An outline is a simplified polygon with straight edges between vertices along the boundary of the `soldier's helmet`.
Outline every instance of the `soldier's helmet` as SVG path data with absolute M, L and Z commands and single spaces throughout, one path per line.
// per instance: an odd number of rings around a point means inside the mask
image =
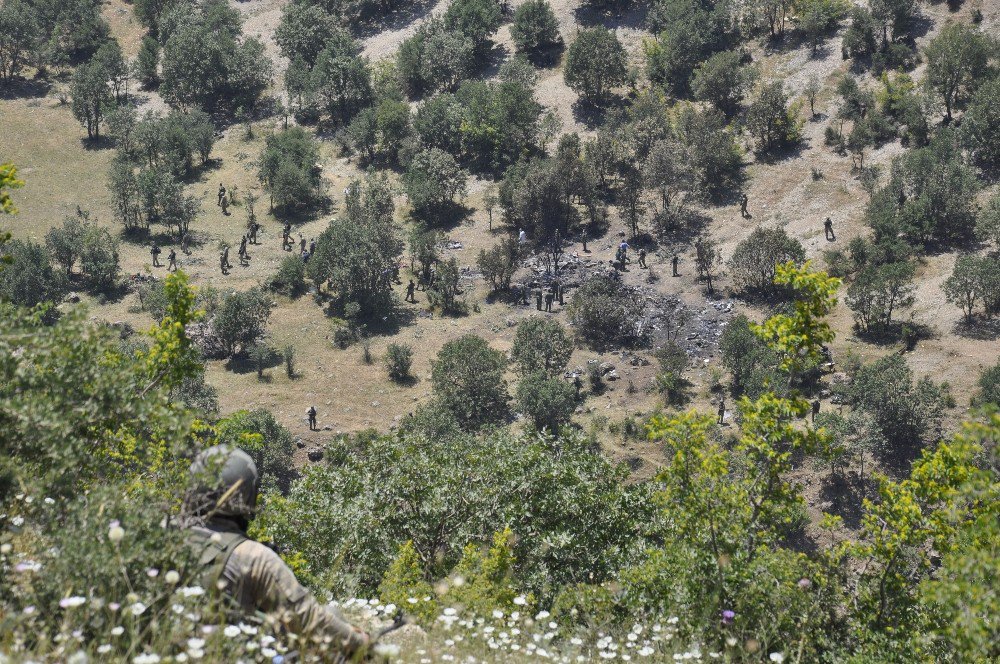
M 223 445 L 216 445 L 201 452 L 192 463 L 191 470 L 194 488 L 190 497 L 191 502 L 190 507 L 197 515 L 208 517 L 215 516 L 251 518 L 255 510 L 259 487 L 259 475 L 255 462 L 247 453 L 240 449 Z

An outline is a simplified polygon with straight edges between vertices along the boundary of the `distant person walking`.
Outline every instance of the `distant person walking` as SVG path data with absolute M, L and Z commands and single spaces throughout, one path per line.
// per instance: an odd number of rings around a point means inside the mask
M 824 229 L 825 237 L 827 241 L 835 241 L 836 237 L 834 232 L 832 219 L 828 216 L 824 222 Z
M 306 412 L 308 420 L 309 428 L 312 432 L 318 429 L 317 420 L 317 412 L 314 406 L 310 406 Z
M 747 209 L 748 203 L 748 195 L 744 192 L 741 196 L 740 207 L 740 211 L 742 218 L 746 219 L 751 218 L 751 216 Z
M 720 400 L 718 408 L 718 424 L 724 424 L 726 410 L 725 403 L 725 399 L 723 396 Z
M 672 259 L 672 277 L 676 277 L 680 276 L 678 271 L 679 259 L 678 255 L 674 255 Z
M 178 269 L 176 261 L 177 256 L 175 250 L 171 247 L 168 257 L 168 271 L 175 271 Z
M 161 267 L 159 261 L 159 257 L 161 250 L 155 242 L 152 243 L 150 251 L 152 259 L 152 263 L 153 267 Z
M 227 197 L 227 193 L 226 189 L 223 184 L 220 183 L 220 186 L 217 195 L 217 206 L 222 206 Z

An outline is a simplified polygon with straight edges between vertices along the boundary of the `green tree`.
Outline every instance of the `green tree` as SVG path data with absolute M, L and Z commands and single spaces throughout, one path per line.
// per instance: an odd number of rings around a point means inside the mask
M 759 94 L 747 110 L 746 127 L 757 142 L 757 150 L 765 154 L 787 146 L 796 144 L 800 139 L 802 121 L 798 117 L 798 106 L 791 105 L 780 81 L 764 84 Z
M 1000 193 L 996 193 L 990 198 L 987 205 L 982 208 L 977 215 L 975 229 L 976 235 L 981 241 L 990 242 L 994 245 L 996 249 L 1000 249 Z
M 392 301 L 392 276 L 402 245 L 393 223 L 394 204 L 386 177 L 369 176 L 364 183 L 352 182 L 345 202 L 346 214 L 333 220 L 317 239 L 317 250 L 310 259 L 306 272 L 313 282 L 328 289 L 342 308 L 351 303 L 356 303 L 367 317 L 384 317 L 387 313 Z
M 418 97 L 430 92 L 452 90 L 458 87 L 459 83 L 470 75 L 474 66 L 476 45 L 472 39 L 460 32 L 449 30 L 442 19 L 433 19 L 422 24 L 415 33 L 401 44 L 397 54 L 396 62 L 400 80 L 405 91 L 412 97 Z
M 136 74 L 140 82 L 148 88 L 153 86 L 159 82 L 159 75 L 160 46 L 158 41 L 152 37 L 146 36 L 142 40 L 135 64 Z
M 568 307 L 569 319 L 580 335 L 591 344 L 598 347 L 616 346 L 635 342 L 642 334 L 641 322 L 645 304 L 642 295 L 616 280 L 603 277 L 593 277 L 584 282 L 573 294 Z
M 29 63 L 36 51 L 40 37 L 39 27 L 30 5 L 21 0 L 9 0 L 0 7 L 0 82 L 8 86 L 15 77 L 19 76 L 25 64 Z
M 467 188 L 467 176 L 451 155 L 444 151 L 436 148 L 430 148 L 421 151 L 414 156 L 403 178 L 408 197 L 416 212 L 422 215 L 441 210 L 455 202 L 456 196 L 464 198 Z
M 44 247 L 35 243 L 13 240 L 4 244 L 4 250 L 9 258 L 9 262 L 0 273 L 0 300 L 22 307 L 31 307 L 48 302 L 58 302 L 66 288 L 65 276 L 53 270 L 49 260 L 49 256 Z
M 561 379 L 548 376 L 543 372 L 526 375 L 518 384 L 516 390 L 516 397 L 519 410 L 531 420 L 537 430 L 557 431 L 560 426 L 568 422 L 575 409 L 575 389 L 571 384 Z
M 963 142 L 975 163 L 986 169 L 995 170 L 1000 166 L 1000 80 L 993 79 L 983 83 L 973 94 L 968 108 L 962 118 L 961 131 Z
M 479 81 L 468 81 L 459 89 L 457 97 L 464 109 L 464 117 L 461 124 L 462 150 L 467 160 L 478 169 L 496 172 L 516 162 L 537 143 L 542 108 L 535 98 L 532 90 L 513 82 L 496 83 Z
M 319 56 L 331 42 L 339 44 L 349 44 L 353 41 L 349 33 L 339 23 L 336 17 L 332 15 L 320 4 L 295 2 L 287 5 L 283 9 L 280 22 L 275 31 L 274 38 L 280 49 L 282 55 L 292 61 L 300 56 L 310 68 L 317 62 Z M 357 53 L 356 45 L 348 50 Z
M 443 17 L 445 26 L 450 30 L 463 34 L 472 41 L 478 51 L 484 51 L 489 42 L 489 37 L 499 28 L 503 13 L 500 3 L 496 0 L 454 0 L 448 7 Z
M 511 280 L 517 269 L 520 257 L 520 248 L 516 240 L 512 238 L 506 238 L 490 249 L 480 250 L 477 260 L 477 266 L 482 273 L 484 278 L 489 281 L 494 292 L 505 291 L 509 289 Z
M 717 51 L 724 50 L 727 45 L 727 24 L 730 20 L 725 9 L 718 5 L 714 7 L 698 0 L 662 0 L 653 4 L 648 19 L 652 31 L 657 35 L 655 40 L 646 44 L 645 49 L 647 74 L 652 82 L 665 87 L 674 97 L 683 97 L 689 92 L 691 77 L 696 67 Z
M 754 399 L 767 391 L 780 391 L 784 379 L 778 368 L 778 356 L 752 331 L 750 321 L 745 315 L 741 314 L 732 319 L 723 331 L 719 344 L 723 365 L 732 375 L 731 387 L 733 394 L 737 396 L 744 394 Z
M 892 324 L 892 315 L 899 309 L 911 306 L 914 302 L 912 281 L 913 277 L 913 266 L 905 261 L 875 266 L 867 267 L 861 271 L 849 287 L 846 298 L 847 305 L 854 312 L 856 324 L 863 330 L 869 333 L 888 330 Z
M 564 326 L 556 321 L 540 317 L 531 317 L 519 323 L 513 344 L 512 358 L 522 376 L 528 376 L 539 372 L 550 378 L 557 378 L 563 373 L 573 351 L 574 343 Z
M 65 217 L 62 226 L 54 226 L 45 235 L 45 245 L 53 260 L 65 269 L 66 274 L 70 274 L 73 267 L 79 258 L 86 229 L 86 223 L 89 218 L 89 214 L 79 214 Z
M 282 260 L 276 273 L 270 280 L 268 285 L 271 290 L 292 297 L 296 297 L 306 292 L 305 273 L 305 264 L 300 256 L 285 256 Z
M 404 344 L 398 344 L 392 343 L 387 346 L 386 354 L 384 360 L 389 378 L 394 381 L 401 382 L 407 380 L 410 376 L 413 354 L 413 350 L 411 346 Z
M 78 67 L 74 74 L 71 87 L 72 111 L 77 120 L 86 127 L 89 139 L 98 139 L 100 135 L 100 127 L 112 102 L 112 98 L 108 88 L 104 70 L 98 62 L 92 61 Z
M 243 292 L 235 292 L 225 295 L 212 321 L 212 329 L 229 358 L 246 351 L 264 336 L 274 303 L 264 291 L 255 287 Z
M 519 5 L 515 11 L 511 28 L 511 34 L 516 48 L 519 53 L 531 54 L 558 44 L 561 40 L 555 15 L 547 0 L 529 0 L 523 4 Z
M 461 155 L 461 145 L 462 139 L 461 128 L 465 115 L 463 106 L 454 94 L 442 93 L 432 97 L 419 106 L 413 120 L 413 127 L 422 144 L 428 147 L 441 149 L 457 157 Z
M 774 292 L 775 286 L 776 265 L 790 261 L 801 263 L 805 258 L 805 250 L 796 239 L 789 237 L 783 228 L 767 228 L 759 227 L 736 246 L 729 263 L 735 285 L 746 291 L 756 291 L 765 293 Z
M 218 443 L 240 448 L 251 456 L 256 464 L 261 477 L 261 488 L 263 492 L 274 491 L 287 492 L 294 474 L 292 457 L 295 447 L 291 432 L 277 421 L 272 413 L 263 409 L 239 410 L 219 421 L 215 426 L 215 433 Z
M 502 422 L 507 412 L 507 402 L 509 398 L 507 383 L 503 376 L 507 361 L 502 353 L 491 348 L 483 338 L 470 334 L 448 342 L 443 346 L 432 366 L 432 382 L 435 395 L 455 416 L 465 429 L 476 429 L 488 424 Z
M 627 58 L 624 48 L 614 33 L 601 26 L 581 31 L 567 52 L 564 76 L 567 85 L 591 103 L 599 103 L 604 101 L 610 89 L 625 82 Z
M 991 299 L 997 302 L 999 293 L 993 291 L 1000 288 L 1000 280 L 993 276 L 1000 267 L 1000 262 L 988 256 L 978 256 L 974 254 L 961 254 L 956 260 L 952 273 L 944 283 L 942 288 L 949 302 L 963 309 L 967 323 L 972 323 L 977 303 L 981 301 L 988 303 Z
M 683 151 L 683 159 L 693 178 L 693 183 L 696 192 L 703 196 L 714 197 L 730 189 L 738 182 L 743 161 L 743 156 L 733 131 L 727 125 L 725 116 L 716 109 L 698 109 L 689 103 L 680 108 L 675 119 L 673 132 Z
M 951 121 L 953 107 L 962 95 L 973 93 L 980 83 L 988 79 L 989 65 L 991 57 L 996 49 L 994 41 L 976 28 L 963 23 L 949 23 L 930 41 L 925 50 L 927 69 L 924 81 L 925 86 L 942 98 L 946 110 L 945 119 Z
M 973 402 L 978 405 L 989 404 L 993 404 L 1000 408 L 1000 361 L 996 365 L 989 367 L 983 369 L 977 381 L 978 391 L 974 397 Z
M 757 70 L 753 67 L 745 67 L 740 63 L 741 57 L 737 51 L 724 51 L 713 55 L 695 69 L 693 74 L 692 89 L 695 99 L 713 104 L 717 108 L 728 115 L 737 111 L 744 97 L 756 78 Z
M 466 311 L 465 305 L 457 299 L 460 292 L 460 273 L 458 263 L 454 256 L 449 259 L 439 262 L 437 271 L 432 282 L 427 290 L 428 300 L 432 307 L 439 307 L 444 314 L 457 314 Z
M 311 92 L 324 107 L 336 123 L 347 125 L 357 112 L 371 103 L 373 96 L 370 71 L 367 61 L 357 54 L 358 46 L 348 35 L 342 39 L 328 42 L 326 47 L 319 53 L 311 72 L 309 83 Z
M 116 285 L 120 273 L 119 256 L 119 240 L 104 227 L 91 224 L 86 230 L 83 236 L 80 252 L 80 264 L 81 270 L 86 277 L 88 287 L 94 292 L 103 293 L 110 292 Z
M 316 203 L 320 196 L 321 177 L 319 163 L 319 146 L 315 138 L 300 127 L 290 127 L 267 137 L 259 162 L 259 178 L 270 196 L 272 207 L 292 210 L 310 206 Z

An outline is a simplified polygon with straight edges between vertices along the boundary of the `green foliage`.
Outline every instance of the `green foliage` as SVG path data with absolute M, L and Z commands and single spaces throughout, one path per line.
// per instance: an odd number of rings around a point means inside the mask
M 648 20 L 652 31 L 657 34 L 656 40 L 645 45 L 647 64 L 647 74 L 652 82 L 664 86 L 674 97 L 684 97 L 689 90 L 691 78 L 696 67 L 714 53 L 727 47 L 728 37 L 726 25 L 729 21 L 724 6 L 703 3 L 698 0 L 660 0 L 651 7 Z
M 359 56 L 359 45 L 347 33 L 339 33 L 337 38 L 328 39 L 324 48 L 318 55 L 310 74 L 308 85 L 309 94 L 325 109 L 335 123 L 347 125 L 360 110 L 371 104 L 373 97 L 370 69 L 366 60 Z
M 974 403 L 979 405 L 988 404 L 993 404 L 1000 407 L 1000 361 L 998 364 L 983 369 L 977 382 L 978 391 L 974 398 Z
M 483 52 L 489 44 L 489 37 L 499 28 L 503 14 L 503 10 L 498 0 L 454 0 L 448 7 L 443 17 L 445 26 L 450 30 L 461 34 L 471 40 L 477 51 Z
M 486 545 L 498 529 L 507 526 L 514 533 L 512 585 L 543 600 L 568 583 L 605 580 L 635 554 L 635 535 L 652 514 L 643 487 L 626 486 L 627 471 L 591 451 L 584 439 L 571 435 L 557 439 L 532 433 L 516 435 L 503 430 L 479 436 L 446 433 L 449 428 L 415 432 L 408 423 L 404 433 L 366 438 L 364 442 L 339 439 L 326 448 L 327 464 L 310 466 L 301 479 L 294 482 L 287 501 L 269 505 L 260 519 L 263 529 L 274 541 L 302 553 L 314 570 L 321 570 L 319 584 L 363 593 L 376 590 L 403 544 L 411 540 L 425 579 L 442 579 L 458 565 L 467 544 Z
M 311 68 L 330 43 L 348 43 L 352 40 L 349 34 L 339 23 L 337 18 L 330 13 L 320 4 L 303 2 L 294 2 L 285 6 L 282 12 L 281 21 L 275 31 L 274 38 L 281 50 L 281 54 L 291 62 L 300 57 Z
M 0 273 L 0 301 L 24 307 L 31 307 L 48 302 L 58 302 L 67 288 L 65 275 L 54 270 L 50 264 L 48 254 L 43 246 L 30 242 L 14 240 L 4 243 L 4 251 L 9 260 Z
M 442 19 L 435 18 L 419 25 L 415 34 L 404 41 L 397 52 L 396 63 L 402 87 L 412 97 L 418 97 L 430 92 L 456 89 L 460 82 L 472 74 L 476 61 L 476 43 L 472 38 L 456 30 L 450 30 Z
M 659 365 L 659 372 L 655 379 L 656 387 L 663 396 L 667 404 L 676 404 L 683 403 L 686 398 L 686 388 L 690 385 L 682 375 L 689 365 L 689 359 L 685 350 L 674 341 L 669 341 L 656 350 L 654 355 Z
M 843 46 L 845 50 L 851 57 L 856 58 L 872 55 L 878 47 L 878 27 L 871 12 L 868 8 L 855 6 L 850 9 L 850 23 L 843 40 Z
M 491 248 L 484 250 L 480 250 L 477 260 L 477 266 L 482 273 L 484 278 L 489 281 L 494 292 L 505 291 L 509 289 L 511 280 L 516 271 L 519 264 L 520 248 L 516 240 L 512 238 L 506 238 Z
M 119 256 L 119 241 L 117 237 L 111 234 L 107 228 L 91 224 L 86 230 L 83 236 L 79 255 L 81 270 L 86 277 L 88 288 L 95 293 L 108 292 L 115 288 L 120 273 Z
M 155 85 L 159 80 L 159 72 L 160 46 L 158 41 L 152 37 L 146 36 L 142 41 L 135 65 L 137 77 L 141 83 L 148 87 Z
M 507 383 L 503 377 L 507 362 L 506 358 L 502 353 L 491 348 L 483 338 L 469 334 L 445 343 L 432 366 L 432 382 L 435 395 L 455 416 L 466 429 L 476 429 L 484 425 L 503 421 L 507 412 L 508 391 Z
M 86 230 L 86 224 L 89 215 L 79 214 L 65 217 L 62 226 L 53 226 L 45 235 L 45 246 L 54 261 L 63 268 L 67 274 L 71 273 L 79 257 L 83 242 L 83 238 Z
M 1000 165 L 1000 80 L 994 79 L 985 82 L 976 90 L 962 119 L 961 132 L 963 143 L 969 151 L 973 161 L 985 169 L 996 170 Z
M 523 377 L 539 372 L 556 379 L 564 370 L 573 352 L 573 341 L 563 325 L 556 321 L 538 316 L 522 320 L 518 325 L 513 344 L 512 357 Z
M 547 0 L 530 0 L 518 6 L 514 13 L 511 35 L 518 52 L 530 54 L 555 45 L 561 41 L 556 18 Z
M 780 81 L 774 81 L 764 85 L 756 99 L 752 102 L 747 112 L 746 123 L 747 128 L 756 141 L 758 151 L 765 154 L 799 143 L 803 121 L 798 117 L 798 104 L 790 104 Z
M 626 78 L 627 57 L 623 46 L 614 33 L 601 26 L 581 31 L 567 51 L 564 78 L 567 85 L 591 103 L 599 103 L 604 101 L 610 89 L 623 84 Z
M 458 263 L 454 256 L 447 260 L 439 262 L 433 281 L 427 290 L 428 301 L 432 307 L 439 308 L 444 314 L 461 314 L 467 312 L 465 303 L 458 300 L 460 274 Z
M 37 48 L 41 36 L 38 24 L 29 4 L 21 0 L 11 0 L 0 6 L 0 81 L 6 85 L 18 77 L 26 64 L 30 62 Z
M 473 615 L 484 616 L 491 615 L 494 610 L 509 612 L 518 609 L 514 602 L 517 592 L 513 584 L 517 561 L 514 552 L 515 537 L 509 526 L 494 534 L 489 548 L 484 551 L 478 546 L 470 543 L 464 548 L 462 556 L 453 573 L 455 577 L 463 579 L 462 584 L 453 584 L 445 597 L 446 600 L 463 607 Z M 522 606 L 529 612 L 532 607 L 525 602 Z
M 735 285 L 745 291 L 767 293 L 775 292 L 775 279 L 778 265 L 790 261 L 801 263 L 805 258 L 804 248 L 796 239 L 789 237 L 783 228 L 770 228 L 758 227 L 744 240 L 737 245 L 729 262 Z
M 524 230 L 540 247 L 549 248 L 557 234 L 566 237 L 575 212 L 570 202 L 571 194 L 577 189 L 574 185 L 574 171 L 581 165 L 579 159 L 569 159 L 569 169 L 565 168 L 566 162 L 552 158 L 534 158 L 520 162 L 508 168 L 500 185 L 498 200 L 506 221 L 513 229 Z
M 321 174 L 319 164 L 319 142 L 309 133 L 299 127 L 290 127 L 267 137 L 259 162 L 259 178 L 271 197 L 272 205 L 278 208 L 292 210 L 308 207 L 316 204 L 320 197 Z
M 432 97 L 419 106 L 413 120 L 413 127 L 422 144 L 428 147 L 441 149 L 455 156 L 461 156 L 462 140 L 461 129 L 466 111 L 454 94 L 442 93 Z
M 296 256 L 286 256 L 282 260 L 276 273 L 270 280 L 268 285 L 271 290 L 291 297 L 296 297 L 306 292 L 305 271 L 305 264 L 301 258 Z
M 843 0 L 799 0 L 793 4 L 800 19 L 800 28 L 815 51 L 823 35 L 835 29 L 851 7 L 850 3 Z
M 100 139 L 100 128 L 107 112 L 112 103 L 112 99 L 104 69 L 95 59 L 78 67 L 74 73 L 71 86 L 70 94 L 72 98 L 72 111 L 75 118 L 86 128 L 89 139 Z
M 262 492 L 275 491 L 287 492 L 294 474 L 292 456 L 294 449 L 294 441 L 290 432 L 276 420 L 269 411 L 261 409 L 251 410 L 240 410 L 219 421 L 215 426 L 215 435 L 219 444 L 225 444 L 240 448 L 246 452 L 253 458 L 261 478 L 261 488 Z
M 568 318 L 582 337 L 592 345 L 600 347 L 623 345 L 635 342 L 641 335 L 640 323 L 644 306 L 644 299 L 640 293 L 616 280 L 605 277 L 593 277 L 582 284 L 573 294 L 568 306 Z
M 848 289 L 845 301 L 854 314 L 856 325 L 862 330 L 868 333 L 885 332 L 891 329 L 893 313 L 899 309 L 911 306 L 914 301 L 912 280 L 914 269 L 911 263 L 904 262 L 896 262 L 863 268 Z
M 959 99 L 974 92 L 980 83 L 989 78 L 991 57 L 995 54 L 996 44 L 994 40 L 974 27 L 963 23 L 949 23 L 930 42 L 924 51 L 928 65 L 923 84 L 941 97 L 945 106 L 947 119 L 951 120 L 953 107 Z
M 410 376 L 413 354 L 413 350 L 410 345 L 392 343 L 387 346 L 385 358 L 384 360 L 389 378 L 394 381 L 399 382 L 407 380 Z
M 464 198 L 467 190 L 467 175 L 449 153 L 437 148 L 429 148 L 416 153 L 402 179 L 407 193 L 416 213 L 421 216 L 430 216 L 454 203 L 456 197 Z
M 264 336 L 274 303 L 264 291 L 256 287 L 243 292 L 235 292 L 225 295 L 212 321 L 212 328 L 226 354 L 230 357 L 246 351 Z
M 799 267 L 791 261 L 776 266 L 775 285 L 788 287 L 792 291 L 794 299 L 792 309 L 789 313 L 776 314 L 760 325 L 751 325 L 751 329 L 768 343 L 769 347 L 778 354 L 781 368 L 793 378 L 800 376 L 807 367 L 821 361 L 823 357 L 822 346 L 835 338 L 832 329 L 823 319 L 831 312 L 836 302 L 836 294 L 841 282 L 821 272 L 810 272 L 808 262 Z
M 366 318 L 381 317 L 387 314 L 392 302 L 392 275 L 402 244 L 393 225 L 394 205 L 386 176 L 369 175 L 364 182 L 352 182 L 345 202 L 346 214 L 333 220 L 317 239 L 317 247 L 307 266 L 306 275 L 320 287 L 325 285 L 343 309 L 353 302 Z
M 423 562 L 414 546 L 412 541 L 408 540 L 399 549 L 399 553 L 387 570 L 378 588 L 378 596 L 384 604 L 393 604 L 399 607 L 406 607 L 408 613 L 424 624 L 430 624 L 439 616 L 439 605 L 436 599 L 435 589 L 425 578 Z
M 963 309 L 967 322 L 972 323 L 977 303 L 982 302 L 984 313 L 991 315 L 1000 309 L 1000 258 L 995 254 L 981 256 L 973 254 L 962 254 L 956 260 L 953 272 L 944 283 L 942 288 L 949 302 Z
M 460 127 L 464 158 L 473 166 L 479 169 L 495 172 L 515 162 L 536 144 L 542 107 L 535 99 L 533 91 L 516 82 L 506 81 L 498 82 L 467 81 L 458 91 L 457 98 L 466 111 Z
M 942 415 L 945 406 L 946 390 L 925 376 L 914 383 L 912 371 L 901 356 L 893 354 L 862 367 L 853 378 L 847 394 L 849 403 L 856 409 L 870 414 L 884 437 L 892 447 L 886 451 L 889 458 L 908 454 L 911 450 L 920 446 L 929 438 L 934 439 L 939 435 Z
M 239 15 L 217 14 L 208 11 L 194 12 L 185 8 L 178 16 L 177 22 L 163 44 L 160 93 L 170 104 L 186 108 L 194 106 L 215 110 L 253 109 L 260 96 L 272 81 L 273 69 L 270 60 L 265 56 L 263 43 L 254 38 L 242 38 Z M 165 37 L 161 29 L 161 40 Z
M 766 391 L 780 392 L 785 379 L 778 368 L 779 361 L 776 353 L 752 331 L 749 319 L 745 315 L 741 314 L 732 319 L 724 330 L 719 342 L 723 365 L 732 375 L 732 390 L 735 395 L 745 394 L 752 398 L 756 398 Z
M 733 187 L 738 182 L 743 162 L 743 155 L 732 129 L 727 126 L 725 115 L 714 109 L 699 109 L 690 104 L 683 104 L 674 118 L 673 132 L 682 149 L 683 161 L 693 180 L 695 192 L 708 197 L 713 197 Z
M 738 110 L 744 97 L 756 78 L 757 72 L 754 67 L 744 67 L 741 63 L 741 55 L 735 51 L 724 51 L 713 55 L 695 69 L 691 86 L 695 99 L 710 103 L 726 114 L 731 114 Z
M 541 430 L 557 431 L 561 425 L 567 424 L 576 407 L 575 390 L 571 384 L 559 378 L 549 377 L 543 372 L 537 372 L 526 376 L 517 384 L 516 397 L 519 410 L 532 421 L 536 429 Z

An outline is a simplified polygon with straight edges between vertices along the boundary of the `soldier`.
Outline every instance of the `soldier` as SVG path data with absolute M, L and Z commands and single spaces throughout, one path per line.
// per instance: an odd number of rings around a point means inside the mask
M 561 281 L 556 280 L 555 284 L 557 291 L 557 296 L 560 306 L 564 306 L 564 287 Z
M 744 192 L 741 196 L 740 207 L 740 211 L 742 218 L 746 219 L 751 217 L 747 209 L 748 201 L 748 195 Z
M 317 412 L 314 406 L 311 405 L 307 411 L 308 422 L 310 430 L 313 431 L 317 430 Z
M 299 241 L 300 253 L 304 253 L 306 251 L 307 247 L 306 239 L 300 234 L 299 235 Z
M 723 424 L 724 422 L 726 409 L 725 408 L 725 399 L 723 396 L 720 400 L 718 408 L 718 424 Z
M 250 226 L 249 233 L 249 237 L 250 243 L 255 245 L 258 244 L 257 238 L 257 234 L 260 226 L 257 222 L 253 222 Z
M 816 416 L 820 411 L 821 403 L 819 399 L 814 399 L 811 404 L 811 420 L 814 424 Z
M 226 251 L 220 253 L 220 268 L 223 275 L 227 275 L 228 273 Z
M 294 245 L 291 238 L 291 227 L 290 223 L 286 223 L 283 228 L 283 239 L 282 246 L 283 250 L 290 250 L 290 247 Z
M 223 184 L 220 183 L 220 185 L 217 196 L 217 206 L 223 206 L 223 203 L 226 199 L 226 190 Z
M 638 264 L 640 268 L 647 268 L 646 259 L 646 253 L 645 249 L 640 249 L 639 255 Z
M 554 295 L 551 288 L 545 292 L 545 312 L 552 312 L 552 308 L 554 297 Z
M 239 249 L 239 254 L 240 258 L 249 258 L 247 250 L 248 235 L 243 235 L 241 238 Z
M 176 260 L 176 254 L 175 250 L 171 247 L 168 257 L 168 271 L 172 270 L 174 271 L 178 270 Z
M 232 611 L 247 616 L 262 613 L 275 618 L 286 631 L 301 637 L 301 643 L 327 650 L 326 661 L 354 661 L 364 657 L 371 643 L 369 635 L 347 622 L 333 610 L 320 604 L 311 593 L 299 584 L 294 574 L 273 550 L 249 537 L 247 531 L 250 521 L 254 518 L 259 488 L 259 475 L 254 461 L 242 450 L 220 445 L 209 448 L 197 456 L 191 467 L 192 488 L 184 499 L 184 526 L 199 576 L 198 584 L 209 593 L 219 593 L 228 599 Z
M 581 394 L 582 382 L 580 377 L 578 374 L 574 374 L 573 379 L 573 385 L 575 389 L 576 399 L 579 399 Z
M 589 253 L 587 248 L 588 232 L 586 228 L 582 229 L 582 247 L 584 253 Z
M 829 241 L 835 241 L 836 239 L 833 228 L 833 223 L 831 218 L 828 216 L 824 222 L 825 239 Z
M 190 255 L 190 247 L 191 237 L 189 232 L 185 231 L 182 237 L 181 242 L 181 249 L 186 255 Z
M 406 294 L 404 300 L 415 304 L 415 285 L 414 280 L 410 279 L 406 289 Z
M 309 247 L 309 253 L 311 254 L 315 253 L 316 246 L 316 242 L 314 238 L 310 240 Z M 397 271 L 398 273 L 398 268 Z
M 627 242 L 623 240 L 619 246 L 619 250 L 623 264 L 628 262 L 627 253 L 630 247 Z
M 220 205 L 221 205 L 223 214 L 226 216 L 230 216 L 229 207 L 229 201 L 227 197 L 223 195 Z
M 672 277 L 676 277 L 680 276 L 678 271 L 679 257 L 675 254 L 672 259 Z
M 542 291 L 540 288 L 535 291 L 536 305 L 537 310 L 540 311 L 542 310 L 542 300 L 543 298 Z
M 161 267 L 158 260 L 161 250 L 155 242 L 153 242 L 150 251 L 152 259 L 152 263 L 153 267 Z
M 223 247 L 222 259 L 227 270 L 233 267 L 229 261 L 229 246 L 227 245 Z

